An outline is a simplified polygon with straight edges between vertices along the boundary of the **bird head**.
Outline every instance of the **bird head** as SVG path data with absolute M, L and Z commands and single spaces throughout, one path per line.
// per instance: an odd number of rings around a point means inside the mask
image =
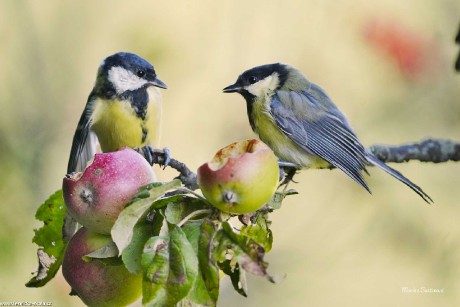
M 288 77 L 290 66 L 284 64 L 277 63 L 265 65 L 255 67 L 244 72 L 240 75 L 235 83 L 223 89 L 223 93 L 231 93 L 235 92 L 239 93 L 248 101 L 261 97 L 269 95 L 279 89 L 283 87 Z
M 146 60 L 132 53 L 123 52 L 119 52 L 104 59 L 101 64 L 96 82 L 99 87 L 107 89 L 109 88 L 118 95 L 120 95 L 128 91 L 134 91 L 146 87 L 153 86 L 166 89 L 167 87 L 165 83 L 160 80 L 157 76 L 153 66 Z

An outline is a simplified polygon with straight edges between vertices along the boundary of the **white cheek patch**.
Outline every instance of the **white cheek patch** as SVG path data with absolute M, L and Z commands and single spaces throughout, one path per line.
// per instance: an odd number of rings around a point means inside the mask
M 263 96 L 264 95 L 275 90 L 278 86 L 279 84 L 279 80 L 278 73 L 277 75 L 276 73 L 269 76 L 264 79 L 257 82 L 245 88 L 249 93 L 257 97 Z
M 131 91 L 139 89 L 147 83 L 147 81 L 138 77 L 130 71 L 118 66 L 111 68 L 108 72 L 108 79 L 113 85 L 117 93 L 117 94 L 121 94 L 126 91 Z

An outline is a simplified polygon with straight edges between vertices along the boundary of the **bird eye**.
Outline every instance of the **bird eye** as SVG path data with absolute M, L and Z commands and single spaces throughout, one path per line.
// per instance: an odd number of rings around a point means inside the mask
M 143 70 L 139 70 L 136 72 L 137 76 L 141 78 L 145 76 L 146 72 Z
M 249 83 L 252 84 L 256 83 L 258 80 L 259 79 L 255 76 L 250 76 L 248 79 Z

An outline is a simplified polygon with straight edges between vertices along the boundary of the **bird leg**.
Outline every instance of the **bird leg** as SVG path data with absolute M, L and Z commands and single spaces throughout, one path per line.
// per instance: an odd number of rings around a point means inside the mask
M 146 146 L 140 147 L 136 147 L 135 150 L 143 156 L 147 160 L 150 165 L 157 164 L 161 165 L 164 169 L 168 166 L 171 161 L 171 156 L 169 148 L 165 147 L 166 148 L 160 149 L 154 148 L 148 145 Z
M 193 191 L 199 188 L 197 181 L 197 176 L 183 163 L 171 157 L 170 152 L 168 148 L 160 149 L 155 149 L 150 146 L 144 146 L 142 147 L 136 147 L 135 150 L 145 158 L 151 165 L 158 164 L 164 166 L 164 168 L 167 166 L 176 170 L 181 174 L 177 177 L 184 185 L 184 186 Z
M 280 182 L 282 179 L 280 186 L 286 185 L 290 182 L 292 181 L 292 182 L 296 183 L 293 179 L 294 175 L 302 168 L 297 164 L 289 162 L 281 161 L 278 162 L 280 169 Z

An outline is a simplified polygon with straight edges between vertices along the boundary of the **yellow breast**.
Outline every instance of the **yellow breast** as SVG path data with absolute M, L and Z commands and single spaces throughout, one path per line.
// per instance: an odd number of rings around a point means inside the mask
M 256 100 L 253 104 L 253 109 L 252 113 L 253 115 L 256 133 L 259 135 L 260 139 L 270 147 L 278 157 L 282 161 L 295 163 L 306 168 L 312 167 L 317 167 L 327 162 L 315 155 L 305 150 L 292 141 L 276 124 L 269 112 L 270 108 L 269 103 L 269 99 L 262 99 L 260 100 Z
M 97 99 L 95 102 L 92 117 L 92 124 L 91 128 L 96 134 L 103 152 L 109 152 L 117 150 L 124 147 L 137 147 L 147 145 L 157 147 L 159 143 L 161 115 L 161 95 L 158 89 L 154 88 L 149 88 L 148 92 L 149 96 L 149 102 L 145 119 L 140 118 L 133 109 L 130 102 L 126 100 L 109 100 Z

